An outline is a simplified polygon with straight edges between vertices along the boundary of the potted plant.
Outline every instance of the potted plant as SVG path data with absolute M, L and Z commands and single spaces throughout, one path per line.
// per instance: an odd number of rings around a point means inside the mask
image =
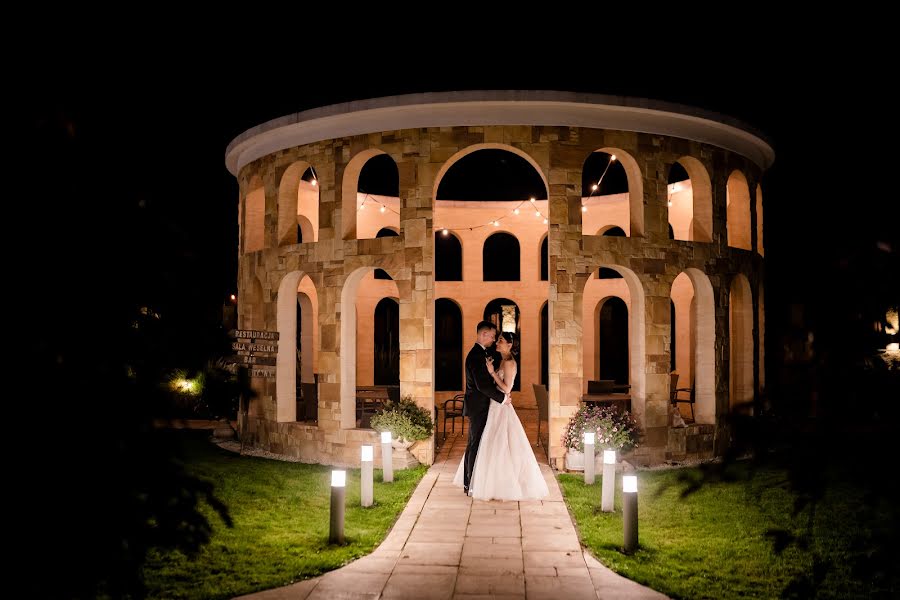
M 583 437 L 586 430 L 596 432 L 595 456 L 604 450 L 611 449 L 621 452 L 637 448 L 639 433 L 636 423 L 632 415 L 627 412 L 619 413 L 614 407 L 604 406 L 583 405 L 570 419 L 564 431 L 562 442 L 567 449 L 566 464 L 568 470 L 583 470 L 585 461 Z
M 371 427 L 379 432 L 390 431 L 392 435 L 392 444 L 395 448 L 407 449 L 417 441 L 428 439 L 432 434 L 432 419 L 428 411 L 418 406 L 410 395 L 406 395 L 397 401 L 386 401 L 381 410 L 374 415 L 371 420 Z

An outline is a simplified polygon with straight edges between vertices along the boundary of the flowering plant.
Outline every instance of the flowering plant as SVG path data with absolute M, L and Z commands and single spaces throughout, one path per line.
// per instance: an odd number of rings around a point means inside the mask
M 584 405 L 571 417 L 564 431 L 562 442 L 566 448 L 584 452 L 583 435 L 585 431 L 596 431 L 595 453 L 605 449 L 613 449 L 618 451 L 629 450 L 638 446 L 638 440 L 639 432 L 633 416 L 628 412 L 618 413 L 613 407 Z

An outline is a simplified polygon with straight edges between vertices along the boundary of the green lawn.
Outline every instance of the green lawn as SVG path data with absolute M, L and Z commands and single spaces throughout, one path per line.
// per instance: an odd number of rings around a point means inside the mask
M 811 588 L 788 587 L 794 579 L 818 580 L 818 597 L 851 598 L 885 594 L 885 589 L 871 589 L 868 580 L 852 574 L 848 565 L 858 559 L 879 524 L 879 516 L 868 511 L 863 517 L 860 508 L 866 506 L 863 493 L 848 486 L 834 487 L 818 506 L 812 519 L 814 526 L 809 547 L 800 551 L 795 544 L 776 554 L 766 530 L 781 529 L 798 534 L 805 532 L 810 516 L 808 509 L 793 517 L 794 497 L 787 491 L 784 473 L 763 470 L 751 475 L 747 467 L 736 467 L 744 481 L 704 484 L 697 492 L 682 498 L 677 482 L 678 470 L 639 471 L 639 550 L 632 556 L 623 555 L 621 475 L 617 476 L 615 513 L 599 512 L 601 477 L 594 486 L 585 486 L 581 475 L 560 474 L 559 479 L 567 504 L 576 521 L 583 543 L 601 562 L 626 577 L 675 598 L 772 598 L 786 596 L 810 597 Z
M 279 586 L 321 574 L 369 553 L 383 540 L 426 471 L 425 467 L 395 472 L 394 483 L 381 483 L 381 470 L 375 470 L 374 507 L 360 508 L 359 470 L 347 471 L 345 546 L 333 546 L 328 543 L 331 468 L 240 456 L 220 449 L 203 440 L 191 440 L 188 446 L 188 467 L 191 473 L 214 483 L 214 494 L 227 505 L 235 527 L 229 528 L 206 506 L 203 510 L 214 526 L 213 538 L 192 560 L 179 552 L 152 553 L 144 569 L 149 596 L 153 598 L 224 598 Z

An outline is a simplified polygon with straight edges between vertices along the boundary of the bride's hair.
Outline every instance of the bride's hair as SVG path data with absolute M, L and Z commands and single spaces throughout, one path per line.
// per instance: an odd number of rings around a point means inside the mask
M 510 332 L 503 332 L 499 335 L 506 341 L 510 344 L 510 355 L 514 357 L 519 355 L 519 343 L 514 333 Z

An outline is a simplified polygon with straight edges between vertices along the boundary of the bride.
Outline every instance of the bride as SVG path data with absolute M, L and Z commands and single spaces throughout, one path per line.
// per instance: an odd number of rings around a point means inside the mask
M 536 460 L 528 438 L 512 404 L 502 404 L 491 401 L 486 423 L 479 446 L 470 483 L 470 493 L 475 499 L 489 500 L 493 499 L 514 501 L 543 498 L 550 493 Z M 517 364 L 514 357 L 518 352 L 518 343 L 511 332 L 502 332 L 495 345 L 502 358 L 499 368 L 495 371 L 491 358 L 487 358 L 487 368 L 499 389 L 507 394 L 511 392 L 517 371 Z M 454 484 L 463 486 L 463 471 L 465 459 L 463 457 L 454 479 Z

